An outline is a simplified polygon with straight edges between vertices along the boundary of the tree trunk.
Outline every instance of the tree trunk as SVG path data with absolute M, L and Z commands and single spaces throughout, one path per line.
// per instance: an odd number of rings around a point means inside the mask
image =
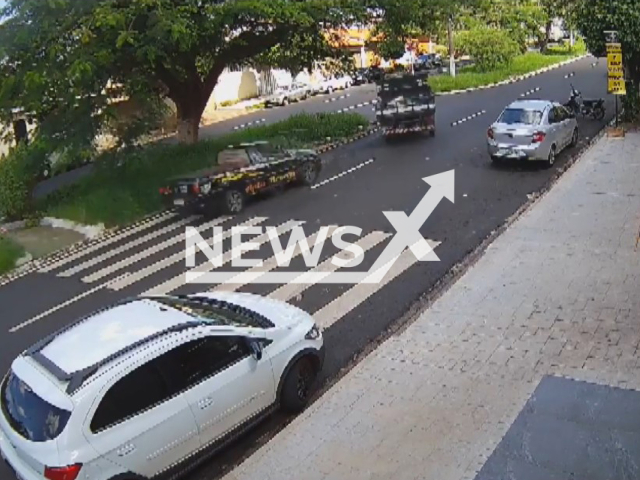
M 453 18 L 451 15 L 448 20 L 448 34 L 449 54 L 450 58 L 449 59 L 449 65 L 450 73 L 451 77 L 455 77 L 456 75 L 455 52 L 454 39 L 454 31 Z
M 199 136 L 199 130 L 202 114 L 207 103 L 208 99 L 204 101 L 199 98 L 190 97 L 179 101 L 175 101 L 177 109 L 177 138 L 180 143 L 189 144 L 194 144 L 198 142 Z
M 551 33 L 552 25 L 552 21 L 548 21 L 545 25 L 545 34 L 541 47 L 541 52 L 546 52 L 548 45 L 550 42 Z

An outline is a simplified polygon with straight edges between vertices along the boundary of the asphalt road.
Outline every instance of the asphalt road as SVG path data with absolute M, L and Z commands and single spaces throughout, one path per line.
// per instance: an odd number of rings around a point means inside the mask
M 327 356 L 323 380 L 331 379 L 363 349 L 409 309 L 412 304 L 442 276 L 527 201 L 527 195 L 540 190 L 567 159 L 563 154 L 552 170 L 529 164 L 492 167 L 485 150 L 486 130 L 507 103 L 538 87 L 535 97 L 567 101 L 570 81 L 588 97 L 607 97 L 607 121 L 613 116 L 613 97 L 606 95 L 606 65 L 593 66 L 590 58 L 518 83 L 472 93 L 437 98 L 437 137 L 417 137 L 390 144 L 375 135 L 324 155 L 325 168 L 320 181 L 330 180 L 315 189 L 295 189 L 249 206 L 242 215 L 223 224 L 229 226 L 266 217 L 260 226 L 280 226 L 292 220 L 306 221 L 305 231 L 309 236 L 325 225 L 352 225 L 360 228 L 370 247 L 359 270 L 368 269 L 388 242 L 382 237 L 395 231 L 381 212 L 393 210 L 410 213 L 429 189 L 421 178 L 455 169 L 456 204 L 443 200 L 421 229 L 422 236 L 441 244 L 435 250 L 441 261 L 417 263 L 411 253 L 400 260 L 390 283 L 372 288 L 354 288 L 348 285 L 314 285 L 301 292 L 275 289 L 279 286 L 259 285 L 244 286 L 239 290 L 279 296 L 314 314 L 324 328 Z M 122 298 L 147 292 L 192 293 L 212 286 L 183 285 L 183 226 L 169 213 L 147 228 L 133 227 L 128 234 L 90 248 L 85 255 L 71 257 L 0 287 L 0 370 L 6 370 L 16 355 L 46 334 L 87 313 Z M 252 435 L 190 477 L 194 479 L 212 479 L 285 421 L 277 416 Z M 272 111 L 272 115 L 288 115 L 300 109 L 336 109 L 373 99 L 371 86 L 350 89 L 350 97 L 326 104 L 322 98 Z M 604 123 L 580 119 L 582 143 L 602 129 Z M 259 251 L 247 257 L 268 259 L 274 252 L 264 243 Z M 332 256 L 337 250 L 330 244 L 325 245 L 321 261 Z M 304 268 L 301 258 L 291 261 L 291 270 Z M 452 123 L 480 112 L 485 112 L 454 127 Z M 205 219 L 193 219 L 188 225 L 205 225 Z M 0 478 L 8 478 L 8 472 L 0 465 Z M 201 233 L 206 238 L 213 236 L 210 227 Z M 374 117 L 370 107 L 359 107 L 364 112 Z M 574 78 L 564 78 L 569 72 L 575 72 Z M 333 176 L 352 170 L 333 181 Z M 238 123 L 249 121 L 245 116 Z

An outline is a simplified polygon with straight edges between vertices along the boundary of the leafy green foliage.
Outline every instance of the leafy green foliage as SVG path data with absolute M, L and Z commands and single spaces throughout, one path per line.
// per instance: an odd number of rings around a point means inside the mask
M 508 32 L 500 30 L 483 27 L 463 32 L 457 35 L 456 42 L 460 50 L 469 55 L 474 59 L 477 69 L 481 72 L 487 72 L 508 65 L 511 61 L 519 52 L 517 43 L 511 39 Z
M 617 30 L 622 47 L 624 65 L 627 71 L 627 94 L 623 101 L 627 120 L 637 120 L 637 113 L 640 109 L 640 100 L 638 93 L 640 86 L 640 6 L 637 0 L 618 0 L 614 2 L 607 0 L 571 0 L 572 20 L 584 36 L 589 50 L 596 56 L 603 56 L 606 52 L 604 30 Z
M 482 86 L 506 80 L 512 77 L 528 73 L 560 62 L 569 59 L 573 55 L 550 55 L 532 52 L 515 57 L 508 67 L 504 67 L 499 69 L 487 72 L 481 72 L 476 66 L 461 69 L 456 77 L 452 77 L 444 75 L 431 77 L 428 81 L 435 92 L 446 92 L 456 90 L 460 90 Z
M 104 223 L 108 225 L 122 225 L 136 220 L 145 215 L 162 208 L 158 188 L 166 184 L 167 179 L 215 164 L 218 152 L 228 145 L 247 141 L 267 139 L 287 147 L 311 146 L 326 143 L 328 137 L 334 140 L 352 136 L 368 125 L 367 118 L 355 113 L 325 113 L 312 115 L 306 114 L 295 115 L 282 122 L 243 130 L 218 139 L 204 140 L 194 145 L 153 145 L 139 150 L 106 155 L 97 161 L 95 173 L 78 184 L 56 193 L 44 200 L 46 209 L 49 215 L 89 224 Z
M 5 217 L 10 220 L 22 219 L 33 213 L 33 204 L 31 200 L 31 192 L 36 180 L 45 168 L 48 149 L 43 141 L 37 141 L 28 146 L 22 144 L 11 150 L 7 156 L 0 160 L 0 217 Z
M 24 249 L 19 245 L 7 237 L 0 235 L 0 275 L 6 273 L 14 268 L 17 262 L 24 254 Z
M 12 108 L 21 107 L 38 119 L 41 132 L 65 145 L 72 143 L 88 144 L 108 126 L 115 110 L 113 100 L 124 96 L 134 100 L 146 111 L 154 111 L 160 97 L 166 95 L 175 102 L 180 123 L 186 125 L 181 139 L 192 142 L 196 140 L 200 117 L 221 73 L 228 65 L 249 63 L 262 54 L 262 62 L 279 63 L 292 67 L 294 58 L 301 65 L 309 62 L 310 57 L 326 53 L 327 41 L 321 29 L 340 26 L 360 18 L 365 10 L 352 0 L 311 0 L 300 2 L 285 0 L 236 0 L 232 1 L 206 0 L 83 1 L 67 0 L 9 0 L 4 14 L 10 18 L 0 27 L 0 111 L 0 119 L 9 120 Z M 147 119 L 139 119 L 126 129 L 125 142 L 129 143 L 147 125 Z M 123 135 L 122 129 L 114 128 L 117 135 Z

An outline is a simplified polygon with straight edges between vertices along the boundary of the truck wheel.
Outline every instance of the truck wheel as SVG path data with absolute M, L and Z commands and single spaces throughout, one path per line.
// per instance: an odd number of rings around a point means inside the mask
M 241 212 L 244 208 L 245 198 L 243 193 L 237 190 L 229 190 L 224 194 L 223 207 L 225 213 L 230 214 L 237 214 Z
M 315 184 L 319 175 L 318 169 L 310 162 L 305 162 L 301 167 L 298 172 L 298 180 L 301 185 L 306 186 L 311 186 Z
M 429 131 L 429 136 L 433 138 L 434 136 L 435 138 L 436 133 L 435 128 Z

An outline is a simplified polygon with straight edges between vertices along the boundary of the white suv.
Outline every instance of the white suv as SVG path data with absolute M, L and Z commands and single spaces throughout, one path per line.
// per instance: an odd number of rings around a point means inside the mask
M 19 479 L 30 480 L 138 480 L 157 476 L 172 478 L 185 472 L 279 406 L 290 411 L 301 411 L 308 402 L 311 387 L 324 362 L 323 339 L 311 316 L 294 306 L 255 295 L 236 293 L 209 293 L 195 296 L 151 297 L 127 300 L 91 315 L 48 337 L 20 355 L 13 363 L 0 388 L 0 452 Z

